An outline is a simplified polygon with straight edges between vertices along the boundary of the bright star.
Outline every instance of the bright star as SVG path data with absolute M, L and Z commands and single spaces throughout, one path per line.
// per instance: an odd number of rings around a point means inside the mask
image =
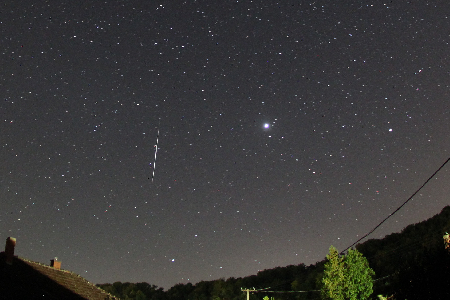
M 268 129 L 270 126 L 270 124 L 269 123 L 265 123 L 264 126 L 264 128 Z

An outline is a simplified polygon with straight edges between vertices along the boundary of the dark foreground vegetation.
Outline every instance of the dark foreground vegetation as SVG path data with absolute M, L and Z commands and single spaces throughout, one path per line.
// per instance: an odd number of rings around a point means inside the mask
M 357 245 L 356 249 L 366 257 L 370 266 L 376 272 L 371 299 L 378 299 L 377 295 L 383 295 L 393 299 L 401 300 L 428 299 L 450 299 L 450 252 L 444 248 L 443 234 L 450 230 L 450 206 L 447 206 L 437 215 L 425 221 L 408 226 L 400 233 L 395 233 L 378 240 L 373 239 Z M 307 267 L 303 264 L 282 267 L 261 271 L 254 275 L 242 278 L 232 278 L 209 281 L 202 281 L 194 285 L 190 283 L 184 284 L 178 284 L 165 291 L 157 286 L 146 283 L 128 283 L 100 284 L 99 287 L 122 299 L 182 300 L 193 300 L 246 299 L 246 295 L 240 288 L 253 288 L 257 289 L 271 287 L 269 290 L 251 294 L 249 299 L 278 299 L 320 299 L 325 260 Z

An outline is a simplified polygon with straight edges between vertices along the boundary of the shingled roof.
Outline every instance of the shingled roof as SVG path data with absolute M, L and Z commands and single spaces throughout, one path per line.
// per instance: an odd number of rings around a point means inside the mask
M 2 299 L 58 299 L 78 300 L 82 299 L 105 300 L 119 299 L 106 292 L 75 273 L 65 270 L 58 269 L 53 267 L 15 256 L 8 262 L 6 252 L 0 252 L 0 294 Z

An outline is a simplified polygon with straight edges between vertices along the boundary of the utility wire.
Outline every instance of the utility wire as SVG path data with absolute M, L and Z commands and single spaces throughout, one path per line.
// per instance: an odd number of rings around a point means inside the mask
M 320 290 L 311 290 L 307 291 L 258 291 L 256 292 L 271 293 L 303 293 L 316 292 L 320 292 Z
M 370 231 L 355 242 L 340 253 L 341 255 L 349 249 L 356 245 L 359 242 L 371 234 L 387 220 L 391 217 L 397 212 L 405 205 L 423 188 L 440 170 L 450 161 L 450 157 L 429 177 L 408 199 L 393 212 L 390 214 L 376 226 Z
M 255 293 L 304 293 L 315 292 L 319 292 L 322 290 L 317 290 L 299 291 L 279 291 L 267 290 L 272 288 L 273 287 L 268 287 L 266 288 L 256 289 L 250 290 L 248 291 Z M 394 275 L 396 273 L 389 275 L 377 279 L 371 280 L 374 282 L 388 278 Z M 246 291 L 246 289 L 241 289 L 242 291 Z
M 413 198 L 432 178 L 450 161 L 450 157 L 421 185 L 421 186 L 402 204 L 393 212 L 390 214 L 369 232 L 355 242 L 340 253 L 339 254 L 341 255 L 349 249 L 368 236 L 372 233 L 386 221 L 397 212 Z M 250 291 L 253 292 L 276 293 L 301 293 L 314 292 L 318 292 L 321 290 L 299 291 L 267 291 L 273 287 L 266 287 L 268 288 L 254 289 Z M 374 257 L 381 255 L 385 255 L 390 252 L 397 250 L 404 247 L 408 248 L 415 244 L 419 242 L 417 241 L 407 245 L 403 245 L 399 247 L 392 249 L 386 253 L 375 255 Z M 386 276 L 373 280 L 374 282 L 385 279 L 390 277 L 395 274 L 393 274 Z M 274 287 L 284 285 L 281 284 Z
M 430 237 L 416 241 L 410 243 L 405 245 L 401 245 L 393 249 L 391 249 L 386 252 L 367 257 L 368 260 L 373 259 L 381 256 L 386 257 L 391 256 L 396 253 L 399 249 L 405 249 L 413 247 L 415 247 L 417 244 L 427 242 L 432 240 L 436 238 L 434 237 Z M 269 289 L 273 289 L 290 283 L 292 281 L 284 281 L 284 282 L 275 286 L 257 289 L 253 288 L 252 292 L 275 293 L 301 293 L 316 292 L 320 292 L 320 290 L 298 291 L 275 291 L 273 290 L 269 291 Z M 389 275 L 375 279 L 373 279 L 373 282 L 375 282 L 391 277 L 397 273 L 393 274 Z
M 242 289 L 241 287 L 241 291 L 246 291 L 248 290 L 249 292 L 256 293 L 262 292 L 263 293 L 303 293 L 316 292 L 320 292 L 320 290 L 299 291 L 272 291 L 267 289 L 271 289 L 273 287 L 268 287 L 266 288 L 257 289 L 253 288 L 253 290 L 249 289 Z

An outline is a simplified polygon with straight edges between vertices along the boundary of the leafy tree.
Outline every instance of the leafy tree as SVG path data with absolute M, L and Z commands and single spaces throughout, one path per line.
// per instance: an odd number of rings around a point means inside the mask
M 136 295 L 135 299 L 138 300 L 147 300 L 147 298 L 144 293 L 140 290 L 138 290 L 136 294 Z
M 239 278 L 220 279 L 213 281 L 204 281 L 194 284 L 177 284 L 166 291 L 162 288 L 145 283 L 116 282 L 112 284 L 99 284 L 98 286 L 112 294 L 124 300 L 144 299 L 143 293 L 147 299 L 156 300 L 211 300 L 215 298 L 223 300 L 243 300 L 246 296 L 240 288 L 258 288 L 274 287 L 281 291 L 304 291 L 299 293 L 267 294 L 268 298 L 274 296 L 278 300 L 308 300 L 317 299 L 317 290 L 322 290 L 323 298 L 344 300 L 349 299 L 365 299 L 370 292 L 368 288 L 366 295 L 353 291 L 370 284 L 371 280 L 362 278 L 374 276 L 364 258 L 357 252 L 349 251 L 347 256 L 339 256 L 337 250 L 333 249 L 333 256 L 330 249 L 328 259 L 309 266 L 302 264 L 259 271 L 256 275 Z M 395 295 L 396 299 L 420 300 L 425 299 L 437 300 L 450 298 L 450 253 L 444 249 L 442 238 L 444 232 L 450 232 L 450 206 L 447 206 L 437 215 L 425 221 L 407 226 L 401 233 L 395 233 L 388 235 L 382 239 L 372 239 L 356 246 L 356 249 L 366 257 L 379 278 L 373 285 L 374 295 Z M 250 296 L 251 300 L 261 300 L 266 294 L 253 292 Z M 328 287 L 324 277 L 325 263 L 327 265 Z M 355 268 L 349 272 L 349 265 L 358 265 L 367 267 Z M 349 276 L 358 277 L 360 281 L 347 281 Z M 331 285 L 331 280 L 333 276 L 340 284 Z M 365 276 L 363 270 L 368 270 Z M 379 298 L 372 296 L 373 300 Z M 334 298 L 330 294 L 332 290 Z
M 324 277 L 322 281 L 323 285 L 321 292 L 324 299 L 343 300 L 363 300 L 368 298 L 372 293 L 373 282 L 372 277 L 376 274 L 369 266 L 367 259 L 358 251 L 350 249 L 345 257 L 339 255 L 337 249 L 332 246 L 330 248 L 330 252 L 327 256 L 328 261 L 325 265 Z
M 335 247 L 331 246 L 329 250 L 329 254 L 325 257 L 329 260 L 325 265 L 323 280 L 322 279 L 323 285 L 321 292 L 324 299 L 344 300 L 344 280 L 345 282 L 344 273 L 344 265 L 343 258 L 339 254 Z
M 356 300 L 357 299 L 367 299 L 372 293 L 373 281 L 373 277 L 375 273 L 369 266 L 367 259 L 359 252 L 355 248 L 355 250 L 350 249 L 344 259 L 344 264 L 346 265 L 345 274 L 346 282 L 345 291 L 346 299 Z
M 185 284 L 179 283 L 170 288 L 166 293 L 168 299 L 173 300 L 184 300 L 188 297 L 187 296 L 191 294 L 194 289 L 194 286 L 190 283 Z
M 213 286 L 214 281 L 201 281 L 196 284 L 194 289 L 190 295 L 189 294 L 189 299 L 196 300 L 206 300 L 211 299 L 211 294 Z

